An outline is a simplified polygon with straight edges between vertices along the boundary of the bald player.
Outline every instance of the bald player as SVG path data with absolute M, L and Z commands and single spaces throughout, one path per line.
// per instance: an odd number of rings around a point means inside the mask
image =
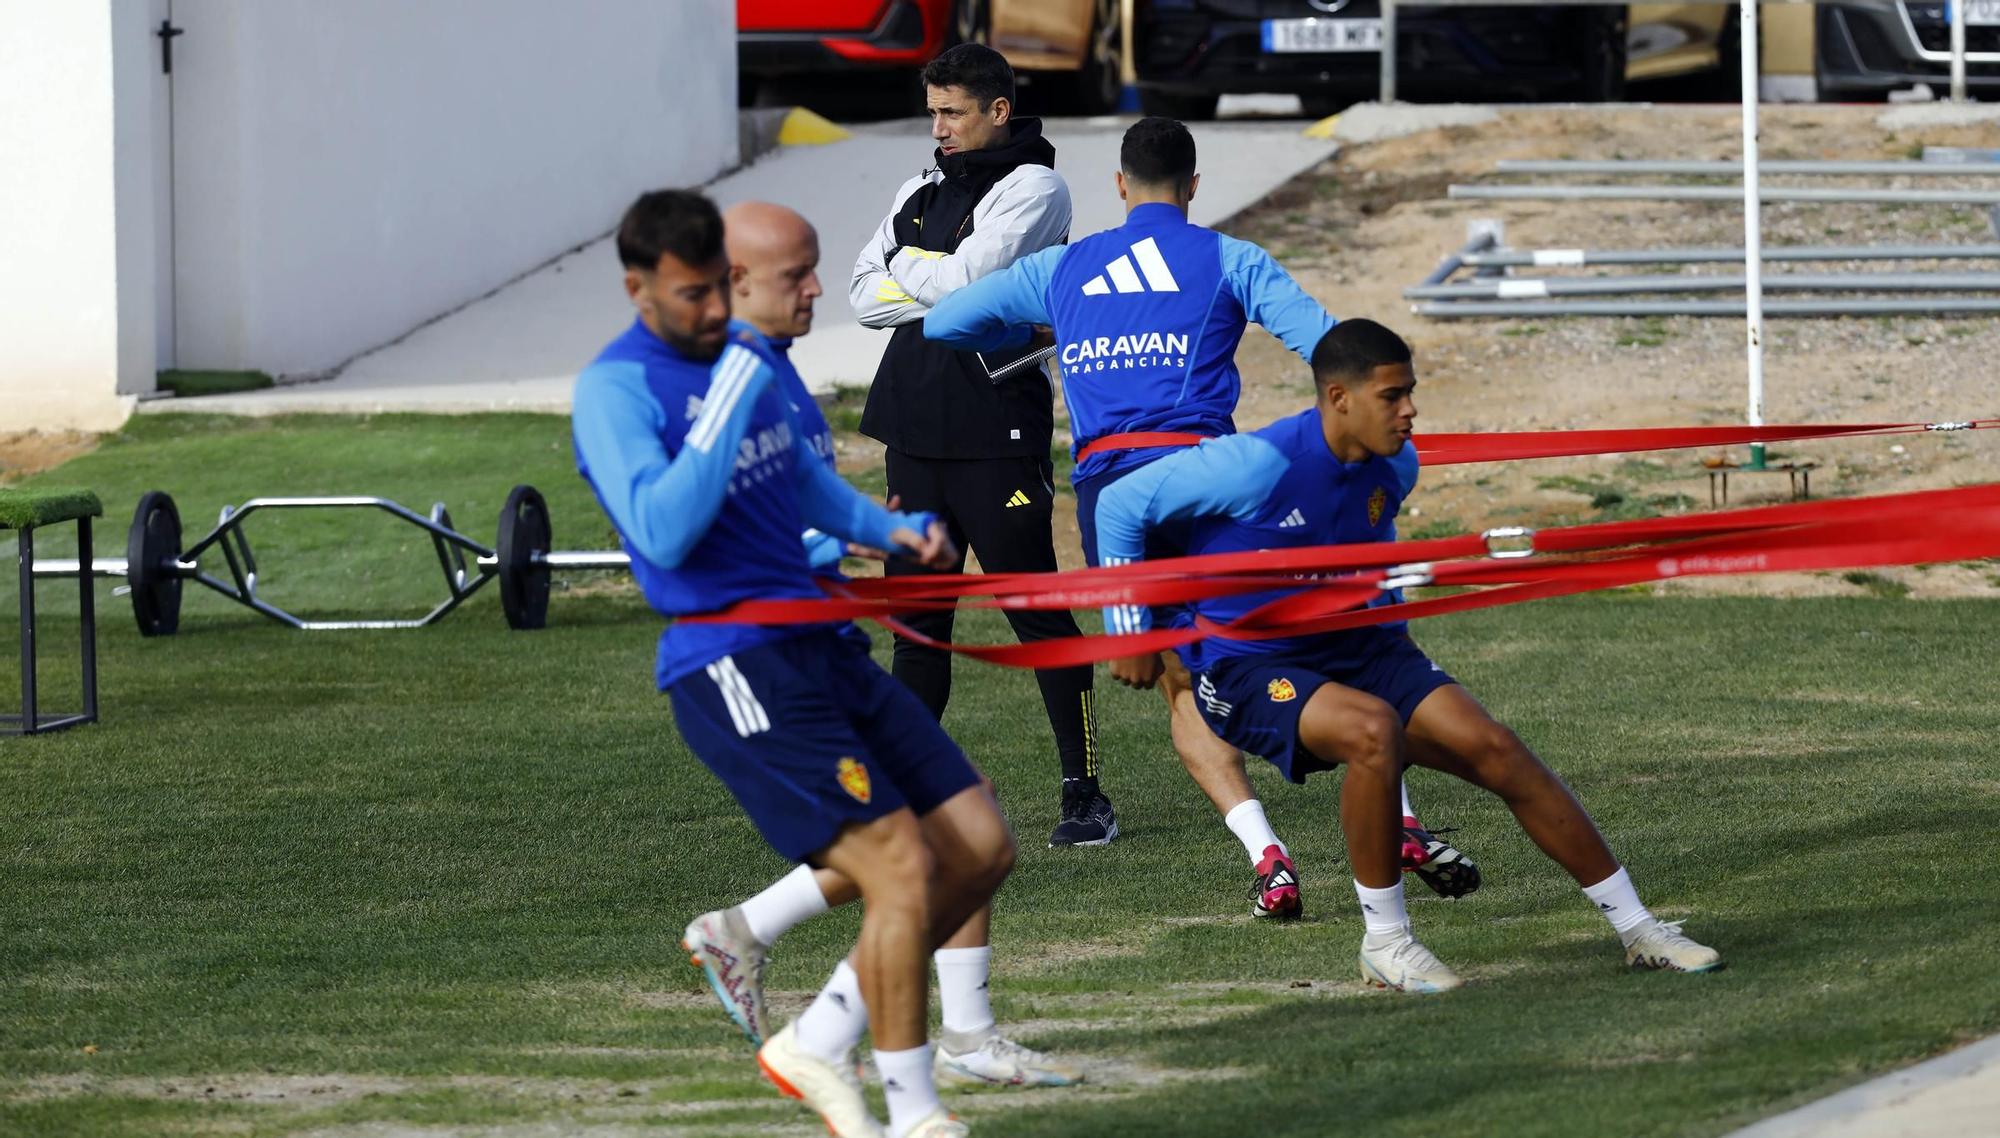
M 794 210 L 768 202 L 743 202 L 723 213 L 734 315 L 767 337 L 781 366 L 777 376 L 814 451 L 831 465 L 835 459 L 831 430 L 788 357 L 790 343 L 811 330 L 815 301 L 823 292 L 817 273 L 819 246 L 816 229 Z M 682 941 L 729 1015 L 760 1046 L 767 1035 L 762 980 L 768 947 L 795 924 L 859 897 L 855 884 L 834 870 L 801 864 L 767 889 L 733 908 L 703 914 L 688 925 Z M 1057 1086 L 1083 1081 L 1081 1071 L 1005 1038 L 997 1031 L 988 996 L 990 908 L 983 908 L 935 952 L 944 1030 L 935 1051 L 934 1070 L 939 1082 L 964 1085 Z M 795 1043 L 831 1062 L 844 1063 L 868 1024 L 858 987 L 841 989 L 855 974 L 844 962 L 831 985 L 789 1028 Z M 805 537 L 815 571 L 836 575 L 843 553 L 881 554 L 847 548 L 837 538 L 809 531 Z

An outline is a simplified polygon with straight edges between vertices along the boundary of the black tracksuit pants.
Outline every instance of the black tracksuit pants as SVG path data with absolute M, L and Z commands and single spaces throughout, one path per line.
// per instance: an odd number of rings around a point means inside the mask
M 956 460 L 917 458 L 889 447 L 886 454 L 887 493 L 900 499 L 899 510 L 933 512 L 945 523 L 962 557 L 950 572 L 963 572 L 965 550 L 975 552 L 984 571 L 993 573 L 1054 571 L 1057 567 L 1052 538 L 1053 493 L 1051 462 L 1046 458 L 1024 457 Z M 1097 777 L 1096 732 L 1092 688 L 1094 671 L 1088 665 L 1036 671 L 1036 676 L 1058 747 L 1065 779 Z M 894 644 L 892 672 L 942 720 L 951 688 L 951 654 L 898 637 Z M 1070 612 L 1009 610 L 1005 615 L 1021 643 L 1081 634 Z M 935 639 L 950 640 L 955 612 L 947 611 L 911 614 L 902 619 L 914 630 Z M 909 562 L 891 559 L 885 570 L 891 576 L 931 572 Z

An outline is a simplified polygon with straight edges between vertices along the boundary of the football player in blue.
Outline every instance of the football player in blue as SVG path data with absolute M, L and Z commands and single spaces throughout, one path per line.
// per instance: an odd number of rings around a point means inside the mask
M 817 231 L 804 217 L 783 205 L 747 200 L 724 211 L 725 245 L 731 266 L 733 315 L 766 337 L 778 383 L 812 448 L 830 467 L 835 463 L 835 443 L 829 426 L 788 356 L 793 341 L 811 331 L 815 301 L 823 294 L 817 273 L 820 254 Z M 831 869 L 804 864 L 736 907 L 704 913 L 688 924 L 681 940 L 733 1021 L 760 1047 L 768 1033 L 762 977 L 771 945 L 794 925 L 857 898 L 853 883 Z M 934 1073 L 940 1085 L 1053 1086 L 1083 1081 L 1083 1071 L 1005 1037 L 997 1028 L 990 1000 L 990 910 L 982 909 L 934 953 L 944 1030 L 934 1042 Z M 867 1027 L 867 1010 L 857 999 L 844 1006 L 830 1001 L 816 1006 L 812 1025 L 825 1029 L 814 1036 L 830 1052 L 857 1044 Z M 815 571 L 836 575 L 847 544 L 828 534 L 808 530 L 805 543 Z M 879 560 L 881 550 L 852 551 Z M 832 1056 L 845 1064 L 845 1049 Z
M 887 512 L 846 485 L 812 449 L 760 334 L 730 322 L 730 268 L 716 207 L 698 192 L 669 190 L 641 195 L 621 221 L 615 240 L 637 319 L 580 374 L 572 403 L 577 464 L 617 529 L 647 601 L 671 622 L 660 637 L 655 673 L 689 749 L 725 784 L 770 846 L 784 857 L 833 869 L 854 883 L 865 905 L 859 941 L 815 1003 L 866 1002 L 890 1114 L 887 1131 L 872 1117 L 842 1045 L 829 1049 L 812 1008 L 763 1043 L 757 1061 L 779 1091 L 804 1100 L 838 1137 L 948 1138 L 968 1132 L 937 1100 L 926 1033 L 927 957 L 989 899 L 1014 862 L 1014 840 L 987 784 L 916 698 L 870 660 L 867 637 L 846 622 L 773 626 L 688 621 L 750 598 L 820 598 L 800 535 L 808 528 L 929 564 L 951 563 L 956 552 L 935 518 Z
M 1719 954 L 1651 915 L 1593 824 L 1561 779 L 1418 648 L 1400 621 L 1359 629 L 1257 641 L 1212 637 L 1178 651 L 1195 680 L 1200 713 L 1223 740 L 1267 759 L 1295 783 L 1310 773 L 1343 767 L 1339 815 L 1366 927 L 1359 958 L 1364 980 L 1399 990 L 1433 992 L 1459 987 L 1459 977 L 1416 940 L 1409 927 L 1398 860 L 1398 780 L 1409 763 L 1440 769 L 1501 797 L 1530 838 L 1573 877 L 1622 939 L 1631 966 L 1702 973 L 1721 966 Z M 1408 344 L 1373 320 L 1349 320 L 1326 332 L 1312 352 L 1316 405 L 1255 432 L 1216 438 L 1148 464 L 1107 488 L 1098 503 L 1096 541 L 1104 564 L 1144 560 L 1150 533 L 1173 526 L 1190 555 L 1388 541 L 1398 508 L 1418 477 L 1411 441 L 1416 377 Z M 1199 602 L 1176 619 L 1230 621 L 1283 593 L 1260 593 Z M 1105 611 L 1106 629 L 1123 634 L 1150 627 L 1146 608 L 1120 605 Z
M 1191 223 L 1186 213 L 1199 185 L 1194 140 L 1183 123 L 1151 116 L 1133 124 L 1123 138 L 1117 188 L 1128 209 L 1124 226 L 1034 254 L 945 296 L 925 318 L 925 335 L 963 347 L 993 351 L 1027 341 L 1033 326 L 1052 326 L 1078 463 L 1072 473 L 1086 562 L 1100 564 L 1094 517 L 1100 496 L 1121 478 L 1202 439 L 1232 434 L 1241 381 L 1233 359 L 1247 322 L 1259 323 L 1304 359 L 1335 322 L 1261 247 Z M 1134 687 L 1162 683 L 1171 711 L 1171 734 L 1178 756 L 1241 843 L 1253 868 L 1252 913 L 1260 917 L 1295 918 L 1303 911 L 1296 869 L 1248 781 L 1241 752 L 1217 739 L 1201 719 L 1186 672 L 1150 654 L 1113 663 L 1113 677 Z M 1441 895 L 1457 898 L 1478 888 L 1474 863 L 1421 827 L 1404 797 L 1403 861 Z M 1170 526 L 1151 533 L 1150 556 L 1172 556 L 1180 539 Z

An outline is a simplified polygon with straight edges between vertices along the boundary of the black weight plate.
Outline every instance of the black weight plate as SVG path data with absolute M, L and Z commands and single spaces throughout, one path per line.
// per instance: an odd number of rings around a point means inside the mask
M 550 588 L 550 574 L 546 564 L 535 561 L 534 554 L 548 552 L 553 535 L 545 500 L 531 485 L 518 485 L 510 493 L 501 512 L 496 547 L 498 576 L 503 608 L 510 628 L 521 630 L 545 628 Z
M 182 525 L 173 499 L 165 492 L 149 491 L 140 498 L 129 533 L 127 546 L 128 582 L 136 621 L 143 637 L 171 635 L 177 631 L 182 595 L 182 579 L 170 566 L 179 561 L 182 545 Z

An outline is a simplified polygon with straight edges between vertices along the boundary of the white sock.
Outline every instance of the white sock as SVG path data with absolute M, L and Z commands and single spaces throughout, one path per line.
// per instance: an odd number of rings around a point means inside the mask
M 989 945 L 971 948 L 942 948 L 934 952 L 944 1030 L 951 1033 L 976 1033 L 992 1027 L 995 1021 L 990 1005 L 989 979 L 992 950 Z
M 807 1053 L 832 1063 L 842 1063 L 867 1029 L 868 1015 L 856 974 L 847 961 L 843 960 L 837 967 L 827 984 L 793 1024 L 797 1046 Z
M 1584 887 L 1583 891 L 1617 932 L 1624 934 L 1653 916 L 1640 901 L 1626 870 L 1621 866 L 1613 875 L 1594 885 Z
M 1259 800 L 1253 798 L 1240 803 L 1225 814 L 1225 824 L 1241 842 L 1254 869 L 1267 847 L 1275 844 L 1288 855 L 1288 851 L 1272 829 Z
M 882 1079 L 890 1116 L 889 1134 L 894 1138 L 902 1138 L 921 1121 L 942 1107 L 933 1082 L 931 1046 L 927 1044 L 901 1051 L 874 1051 L 875 1062 Z
M 1406 778 L 1400 781 L 1402 813 L 1403 819 L 1407 822 L 1414 822 L 1416 816 L 1410 801 Z
M 1355 881 L 1356 891 L 1362 908 L 1366 932 L 1372 935 L 1403 931 L 1408 922 L 1403 883 L 1399 880 L 1388 888 L 1372 888 Z
M 828 906 L 809 865 L 801 865 L 755 896 L 743 902 L 739 907 L 751 934 L 759 943 L 767 947 L 796 924 L 826 911 Z

